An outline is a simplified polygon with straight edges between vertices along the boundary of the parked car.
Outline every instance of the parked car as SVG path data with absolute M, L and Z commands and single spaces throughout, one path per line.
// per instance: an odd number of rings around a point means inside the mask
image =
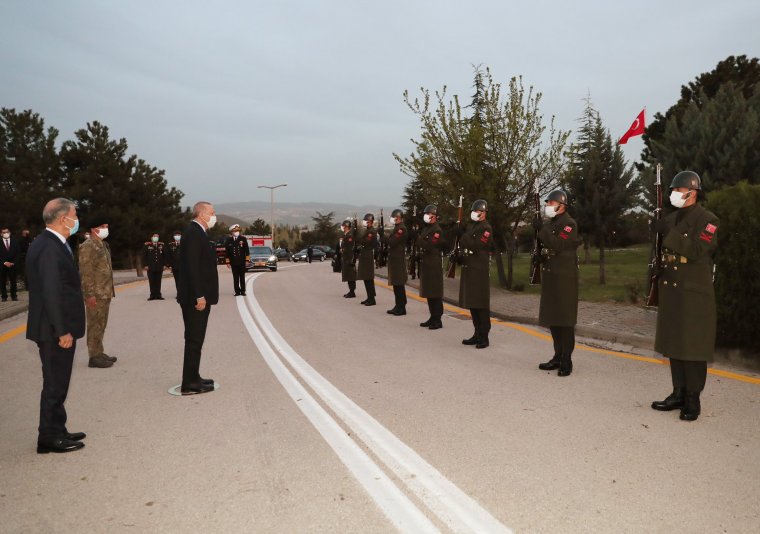
M 251 271 L 257 269 L 268 269 L 273 272 L 277 272 L 278 261 L 271 248 L 264 246 L 254 246 L 249 249 L 250 254 L 249 259 L 246 263 L 246 271 Z
M 316 247 L 313 247 L 312 261 L 324 261 L 326 254 L 320 249 Z M 308 261 L 308 254 L 307 249 L 304 249 L 293 255 L 293 262 L 302 261 Z
M 333 258 L 335 254 L 335 250 L 332 248 L 328 246 L 324 245 L 314 245 L 313 248 L 318 248 L 324 252 L 327 258 Z
M 292 257 L 288 249 L 286 248 L 277 248 L 274 252 L 275 256 L 277 257 L 278 261 L 291 261 Z
M 216 252 L 217 264 L 221 265 L 226 263 L 226 250 L 225 246 L 226 238 L 221 238 L 216 241 L 216 243 L 211 242 L 214 247 Z

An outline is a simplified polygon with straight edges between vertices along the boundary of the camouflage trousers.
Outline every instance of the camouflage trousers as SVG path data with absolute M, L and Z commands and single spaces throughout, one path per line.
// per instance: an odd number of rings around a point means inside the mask
M 86 307 L 87 333 L 87 343 L 89 359 L 104 354 L 103 339 L 108 319 L 111 299 L 96 299 L 96 304 L 94 308 Z

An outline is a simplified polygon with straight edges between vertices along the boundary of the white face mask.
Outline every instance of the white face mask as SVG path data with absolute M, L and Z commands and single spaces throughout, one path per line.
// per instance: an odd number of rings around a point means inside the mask
M 676 191 L 672 191 L 669 198 L 670 202 L 674 207 L 678 208 L 682 208 L 688 199 L 688 195 L 685 199 L 683 193 Z
M 233 237 L 237 238 L 238 237 L 240 236 L 240 232 L 233 232 Z
M 209 228 L 213 228 L 216 224 L 217 223 L 217 219 L 216 215 L 211 215 L 209 218 L 208 223 L 207 223 Z
M 480 212 L 474 211 L 471 212 L 471 217 L 472 221 L 476 222 L 480 221 Z
M 153 236 L 155 237 L 151 237 L 153 238 L 151 239 L 153 243 L 157 243 L 159 241 L 159 237 Z
M 109 235 L 109 231 L 108 227 L 103 229 L 98 229 L 96 232 L 99 238 L 102 239 L 106 239 Z
M 174 235 L 174 238 L 175 242 L 179 242 L 181 238 L 181 235 Z
M 432 220 L 431 215 L 426 213 L 423 215 L 423 219 L 426 224 L 430 224 Z
M 557 214 L 557 212 L 559 208 L 559 206 L 550 206 L 548 205 L 544 207 L 544 213 L 547 217 L 552 218 L 554 218 Z
M 368 226 L 368 221 L 364 220 L 361 223 L 363 228 L 367 228 Z

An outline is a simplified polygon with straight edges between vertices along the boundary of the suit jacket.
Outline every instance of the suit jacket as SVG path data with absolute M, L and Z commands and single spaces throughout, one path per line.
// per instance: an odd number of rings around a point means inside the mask
M 16 264 L 18 263 L 21 250 L 20 243 L 15 237 L 11 236 L 9 239 L 10 248 L 7 250 L 5 246 L 5 240 L 0 236 L 0 266 L 5 262 L 10 262 Z
M 55 340 L 66 334 L 70 334 L 76 339 L 83 337 L 85 330 L 85 309 L 79 274 L 71 254 L 57 236 L 45 229 L 30 245 L 26 260 L 26 277 L 29 289 L 29 307 L 26 338 L 38 342 Z
M 198 298 L 205 297 L 207 305 L 217 304 L 219 295 L 217 263 L 215 248 L 209 241 L 208 235 L 198 223 L 192 221 L 182 234 L 182 240 L 180 250 L 180 269 L 182 273 L 179 283 L 179 301 L 181 305 L 195 305 Z

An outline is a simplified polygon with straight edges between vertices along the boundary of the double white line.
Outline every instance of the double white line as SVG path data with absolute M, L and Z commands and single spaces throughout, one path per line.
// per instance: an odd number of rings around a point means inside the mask
M 352 436 L 362 442 L 442 523 L 455 532 L 507 533 L 511 531 L 497 520 L 432 466 L 319 374 L 289 345 L 269 321 L 256 299 L 252 286 L 259 273 L 248 278 L 248 296 L 237 300 L 240 315 L 250 335 L 269 367 L 299 408 L 324 438 L 344 464 L 399 531 L 416 533 L 439 532 L 438 528 L 411 498 L 404 493 L 379 466 L 315 399 L 299 380 L 308 386 L 352 432 Z M 283 362 L 287 362 L 294 372 L 287 368 Z

